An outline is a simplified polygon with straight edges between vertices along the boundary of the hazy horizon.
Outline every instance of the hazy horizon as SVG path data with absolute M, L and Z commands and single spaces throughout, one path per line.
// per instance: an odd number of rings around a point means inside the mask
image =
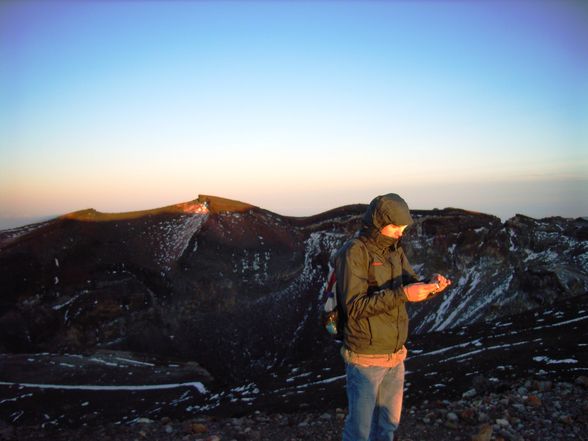
M 346 205 L 357 204 L 368 204 L 372 196 L 367 199 L 359 200 L 346 200 L 343 195 L 335 195 L 329 200 L 342 200 L 340 204 L 330 205 L 323 200 L 323 204 L 305 205 L 299 200 L 300 207 L 292 206 L 288 209 L 278 209 L 255 201 L 229 197 L 225 195 L 210 193 L 199 193 L 190 198 L 152 206 L 142 205 L 132 205 L 128 208 L 121 207 L 116 209 L 101 209 L 96 207 L 84 206 L 62 212 L 36 216 L 8 217 L 0 216 L 0 230 L 15 228 L 52 219 L 71 212 L 87 209 L 95 209 L 100 212 L 107 213 L 120 213 L 154 209 L 195 200 L 199 194 L 204 194 L 238 200 L 285 216 L 305 217 L 317 214 Z M 412 210 L 426 210 L 450 208 L 455 208 L 478 212 L 496 216 L 505 221 L 516 215 L 520 214 L 537 219 L 552 217 L 577 218 L 588 218 L 588 211 L 581 214 L 573 214 L 581 212 L 576 210 L 566 214 L 563 206 L 567 201 L 562 201 L 561 212 L 557 212 L 557 206 L 543 206 L 537 201 L 535 207 L 527 211 L 517 210 L 515 206 L 508 206 L 506 192 L 513 189 L 508 184 L 502 191 L 503 199 L 502 208 L 492 212 L 491 205 L 484 204 L 484 200 L 464 206 L 449 203 L 433 205 L 427 204 L 428 199 L 426 194 L 419 197 L 411 192 L 401 193 L 408 201 Z M 482 194 L 497 196 L 495 187 L 488 189 L 470 189 L 471 193 L 477 196 Z M 588 188 L 580 187 L 574 191 L 579 197 L 588 192 Z M 414 204 L 407 195 L 414 196 Z M 570 197 L 575 198 L 574 193 Z
M 203 193 L 241 200 L 284 215 L 306 216 L 347 204 L 367 203 L 378 194 L 398 192 L 416 209 L 454 207 L 494 214 L 504 219 L 519 213 L 538 218 L 551 216 L 580 217 L 588 215 L 588 4 L 580 1 L 369 1 L 299 1 L 91 2 L 10 0 L 0 3 L 0 226 L 10 219 L 34 218 L 92 208 L 105 212 L 121 212 L 155 208 L 191 200 Z

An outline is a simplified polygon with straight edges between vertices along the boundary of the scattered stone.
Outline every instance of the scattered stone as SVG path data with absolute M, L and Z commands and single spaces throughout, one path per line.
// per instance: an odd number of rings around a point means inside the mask
M 486 422 L 490 421 L 490 418 L 488 414 L 483 412 L 480 412 L 478 415 L 478 422 L 482 423 L 486 423 Z
M 509 421 L 505 419 L 496 419 L 496 424 L 501 427 L 509 427 L 510 425 Z
M 476 418 L 476 413 L 474 409 L 470 408 L 465 408 L 467 409 L 462 410 L 459 415 L 462 420 L 467 422 L 470 423 L 474 423 L 474 422 Z
M 542 400 L 536 395 L 529 395 L 527 399 L 527 404 L 532 407 L 534 408 L 538 408 L 542 406 Z
M 248 439 L 252 441 L 257 441 L 261 440 L 261 432 L 257 430 L 252 430 L 248 431 Z
M 577 384 L 585 387 L 588 388 L 588 377 L 586 376 L 580 376 L 576 378 L 575 383 Z
M 459 421 L 459 417 L 453 412 L 448 412 L 446 416 L 447 420 L 453 422 L 455 422 Z
M 524 412 L 526 411 L 526 407 L 523 404 L 519 403 L 514 403 L 513 405 L 512 403 L 512 408 L 513 408 L 519 412 L 523 413 Z
M 204 433 L 208 432 L 208 430 L 207 426 L 201 423 L 195 423 L 195 422 L 191 424 L 191 432 L 194 433 L 198 434 L 200 433 Z
M 462 394 L 462 398 L 469 399 L 474 397 L 475 395 L 476 397 L 477 392 L 475 388 L 472 388 Z
M 449 421 L 445 421 L 444 426 L 453 430 L 455 430 L 459 429 L 459 425 L 457 422 L 451 421 L 447 420 Z
M 551 390 L 553 385 L 554 384 L 550 381 L 535 381 L 534 386 L 535 389 L 542 392 Z
M 491 425 L 487 424 L 481 426 L 477 434 L 471 437 L 471 441 L 490 441 L 493 433 L 493 429 Z

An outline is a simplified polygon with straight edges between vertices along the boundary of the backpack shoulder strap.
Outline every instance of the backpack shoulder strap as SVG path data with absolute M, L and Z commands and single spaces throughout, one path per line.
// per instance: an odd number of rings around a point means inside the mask
M 367 239 L 365 236 L 360 236 L 356 239 L 358 240 L 362 243 L 365 249 L 368 256 L 368 283 L 370 286 L 375 285 L 377 284 L 375 279 L 373 267 L 374 257 L 366 243 Z
M 329 292 L 333 290 L 333 286 L 335 285 L 336 281 L 336 275 L 335 270 L 332 270 L 329 275 L 328 278 L 326 290 L 327 291 Z

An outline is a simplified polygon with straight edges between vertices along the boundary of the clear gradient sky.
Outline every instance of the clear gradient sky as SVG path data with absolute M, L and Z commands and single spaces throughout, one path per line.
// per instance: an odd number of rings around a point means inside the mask
M 450 206 L 485 212 L 507 218 L 519 213 L 533 216 L 588 216 L 588 3 L 584 1 L 280 1 L 45 1 L 0 1 L 0 228 L 16 224 L 20 218 L 59 214 L 91 207 L 106 213 L 147 209 L 193 200 L 199 194 L 212 194 L 245 201 L 282 214 L 305 216 L 346 204 L 370 201 L 377 194 L 396 192 L 404 196 L 411 208 L 430 209 Z

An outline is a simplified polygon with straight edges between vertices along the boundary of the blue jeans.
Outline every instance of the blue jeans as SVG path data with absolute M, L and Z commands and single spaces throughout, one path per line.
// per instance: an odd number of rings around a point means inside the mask
M 395 431 L 400 421 L 404 383 L 404 362 L 393 368 L 372 366 L 364 367 L 350 363 L 346 364 L 347 386 L 347 392 L 349 412 L 345 422 L 343 434 L 343 441 L 393 441 Z

